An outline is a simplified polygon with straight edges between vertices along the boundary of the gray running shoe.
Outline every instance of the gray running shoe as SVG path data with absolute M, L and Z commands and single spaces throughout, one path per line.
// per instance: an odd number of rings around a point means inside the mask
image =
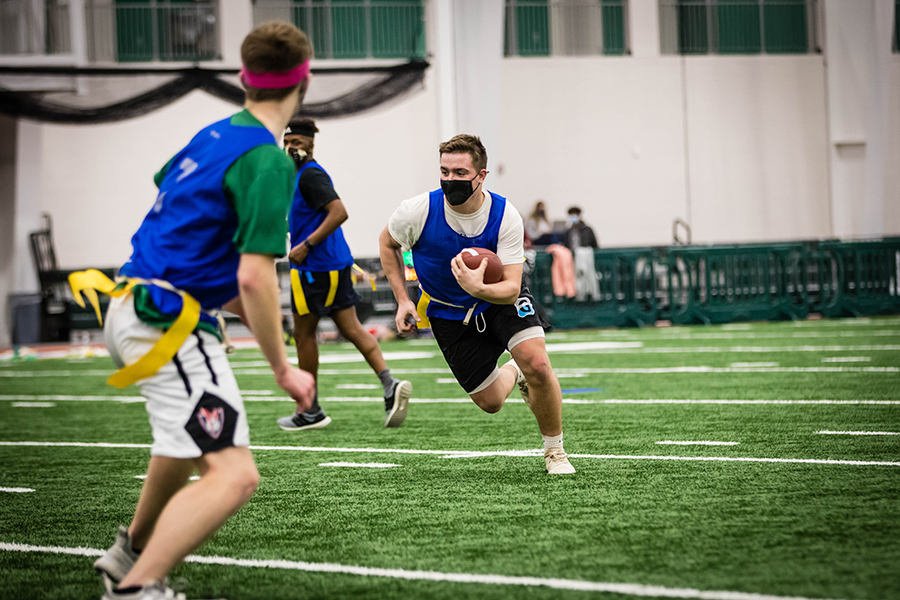
M 394 428 L 401 426 L 406 417 L 408 404 L 412 391 L 412 385 L 410 381 L 403 380 L 397 382 L 393 389 L 393 393 L 385 398 L 385 408 L 386 414 L 385 423 L 385 427 Z
M 115 543 L 98 559 L 93 564 L 94 568 L 105 578 L 116 584 L 122 580 L 132 568 L 138 556 L 133 550 L 131 538 L 126 527 L 119 525 Z
M 331 422 L 331 418 L 325 415 L 324 411 L 320 411 L 317 415 L 311 416 L 304 413 L 296 413 L 290 416 L 279 418 L 277 422 L 280 428 L 286 431 L 299 431 L 325 427 Z

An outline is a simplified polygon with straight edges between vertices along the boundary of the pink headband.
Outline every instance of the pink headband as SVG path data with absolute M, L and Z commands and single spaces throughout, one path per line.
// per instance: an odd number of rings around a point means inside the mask
M 307 77 L 310 71 L 310 59 L 307 60 L 291 70 L 278 72 L 255 73 L 247 70 L 246 67 L 242 67 L 240 74 L 241 81 L 248 86 L 261 89 L 268 89 L 287 88 L 297 85 Z

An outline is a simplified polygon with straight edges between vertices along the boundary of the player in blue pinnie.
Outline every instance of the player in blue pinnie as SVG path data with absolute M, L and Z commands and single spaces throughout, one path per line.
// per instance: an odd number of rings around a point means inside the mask
M 406 417 L 412 384 L 392 377 L 376 339 L 360 323 L 356 310 L 359 299 L 350 276 L 354 260 L 341 228 L 348 216 L 346 208 L 334 188 L 330 176 L 313 157 L 315 134 L 319 131 L 314 121 L 308 118 L 296 118 L 291 121 L 284 135 L 285 148 L 295 162 L 298 169 L 289 219 L 292 302 L 295 340 L 299 367 L 317 376 L 319 362 L 316 336 L 318 323 L 322 317 L 330 317 L 343 337 L 353 343 L 379 378 L 384 390 L 386 427 L 399 427 Z M 311 409 L 278 419 L 279 426 L 285 431 L 302 431 L 324 427 L 332 421 L 320 407 L 317 394 Z
M 281 330 L 279 292 L 274 259 L 284 253 L 295 168 L 278 143 L 287 124 L 297 112 L 308 85 L 312 48 L 306 35 L 291 24 L 272 22 L 256 28 L 242 43 L 242 81 L 246 90 L 245 111 L 205 128 L 157 174 L 158 200 L 132 239 L 133 254 L 120 273 L 128 278 L 129 293 L 112 298 L 104 330 L 110 353 L 125 373 L 145 357 L 170 349 L 170 358 L 156 372 L 138 381 L 150 415 L 153 441 L 147 475 L 130 527 L 120 527 L 116 542 L 93 566 L 104 576 L 107 589 L 104 600 L 159 600 L 176 597 L 166 585 L 168 573 L 247 502 L 257 487 L 259 476 L 250 451 L 247 418 L 238 386 L 221 345 L 216 320 L 208 311 L 222 307 L 242 317 L 256 337 L 280 387 L 294 399 L 300 411 L 310 407 L 314 391 L 313 377 L 288 363 Z M 180 331 L 182 317 L 193 310 L 194 321 L 172 345 L 171 338 Z M 201 480 L 186 486 L 195 470 L 201 474 Z
M 516 384 L 536 419 L 544 442 L 545 467 L 550 475 L 575 473 L 563 448 L 560 386 L 546 352 L 543 324 L 534 307 L 533 297 L 522 283 L 524 256 L 524 228 L 520 215 L 506 199 L 483 188 L 487 173 L 487 152 L 478 137 L 462 134 L 440 145 L 441 188 L 406 200 L 396 209 L 380 237 L 380 258 L 398 304 L 395 321 L 400 333 L 410 333 L 421 318 L 406 289 L 401 250 L 410 249 L 420 286 L 430 297 L 426 312 L 435 338 L 456 379 L 478 406 L 488 413 L 498 412 Z M 501 281 L 489 284 L 483 282 L 487 259 L 476 269 L 467 268 L 460 253 L 466 247 L 484 247 L 496 253 L 504 266 Z M 513 359 L 498 368 L 497 360 L 508 349 Z

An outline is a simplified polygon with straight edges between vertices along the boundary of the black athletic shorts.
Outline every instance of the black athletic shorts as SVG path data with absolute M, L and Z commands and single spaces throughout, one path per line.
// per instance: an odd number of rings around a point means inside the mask
M 361 300 L 354 288 L 351 276 L 351 266 L 338 271 L 303 271 L 295 269 L 291 269 L 291 290 L 292 308 L 295 314 L 302 316 L 310 313 L 319 316 L 328 316 L 332 311 L 343 310 L 354 306 Z
M 514 305 L 492 305 L 464 325 L 462 320 L 452 320 L 433 317 L 429 318 L 434 336 L 452 372 L 465 391 L 469 393 L 478 388 L 493 372 L 499 358 L 507 348 L 511 339 L 515 334 L 533 327 L 547 328 L 547 324 L 535 308 L 533 297 L 524 284 Z

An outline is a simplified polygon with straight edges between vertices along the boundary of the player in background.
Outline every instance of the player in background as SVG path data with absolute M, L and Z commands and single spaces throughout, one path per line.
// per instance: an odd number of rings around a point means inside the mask
M 421 287 L 431 298 L 426 313 L 439 346 L 456 379 L 479 407 L 490 414 L 499 411 L 516 384 L 536 418 L 544 441 L 545 466 L 549 474 L 575 473 L 563 448 L 560 386 L 547 355 L 542 324 L 534 308 L 532 294 L 522 285 L 524 228 L 520 214 L 501 196 L 484 190 L 488 153 L 478 137 L 462 134 L 440 145 L 441 188 L 404 201 L 394 212 L 380 237 L 380 258 L 398 304 L 395 320 L 400 333 L 410 333 L 420 318 L 408 294 L 404 280 L 401 249 L 410 249 Z M 496 252 L 504 266 L 502 280 L 492 284 L 482 283 L 487 260 L 476 269 L 468 269 L 459 253 L 465 247 L 482 247 Z M 508 349 L 513 359 L 498 369 L 496 360 Z
M 353 286 L 351 271 L 354 261 L 340 226 L 349 216 L 326 171 L 313 157 L 315 134 L 319 131 L 312 119 L 294 118 L 283 135 L 285 148 L 295 161 L 298 168 L 289 220 L 292 303 L 295 337 L 299 367 L 317 376 L 319 359 L 316 335 L 319 319 L 330 316 L 343 337 L 353 343 L 379 378 L 384 390 L 386 427 L 399 427 L 405 419 L 412 386 L 410 382 L 393 378 L 386 364 L 377 341 L 360 323 L 356 310 L 359 298 Z M 283 430 L 298 431 L 324 427 L 332 421 L 320 407 L 317 394 L 311 408 L 277 420 Z
M 242 42 L 242 81 L 246 90 L 244 111 L 203 129 L 156 175 L 159 197 L 132 240 L 133 254 L 120 272 L 137 286 L 111 300 L 104 333 L 111 354 L 119 366 L 130 365 L 164 348 L 166 335 L 178 330 L 181 317 L 199 302 L 200 313 L 196 328 L 189 329 L 159 370 L 139 382 L 150 416 L 154 440 L 146 478 L 130 527 L 120 527 L 115 544 L 93 565 L 104 577 L 108 589 L 103 599 L 155 600 L 175 597 L 165 583 L 169 571 L 213 534 L 248 501 L 258 485 L 259 475 L 249 448 L 249 431 L 242 399 L 218 336 L 216 321 L 207 311 L 221 307 L 242 317 L 255 336 L 280 385 L 303 410 L 310 405 L 314 391 L 313 376 L 290 365 L 285 352 L 280 321 L 279 287 L 273 259 L 284 254 L 287 219 L 295 168 L 278 143 L 286 125 L 297 112 L 308 85 L 312 48 L 306 35 L 291 24 L 271 22 L 254 29 Z M 186 486 L 193 471 L 200 471 L 200 480 Z

